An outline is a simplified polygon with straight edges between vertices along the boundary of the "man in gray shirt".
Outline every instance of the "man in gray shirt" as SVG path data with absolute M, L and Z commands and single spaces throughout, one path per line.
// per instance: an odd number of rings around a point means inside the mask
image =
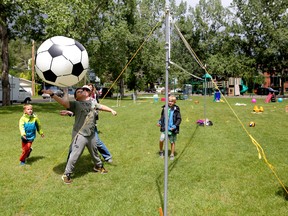
M 117 115 L 117 112 L 107 106 L 95 103 L 91 100 L 89 95 L 90 89 L 85 86 L 81 88 L 77 88 L 74 93 L 76 101 L 72 101 L 66 100 L 57 96 L 50 90 L 43 90 L 42 92 L 48 94 L 57 102 L 74 113 L 75 117 L 75 120 L 72 133 L 72 142 L 70 148 L 71 152 L 67 161 L 66 167 L 64 173 L 62 177 L 64 183 L 68 184 L 72 183 L 71 175 L 73 172 L 76 163 L 79 158 L 82 154 L 86 145 L 90 154 L 95 165 L 94 171 L 99 172 L 103 174 L 107 173 L 99 156 L 97 151 L 93 150 L 93 146 L 96 142 L 95 133 L 95 125 L 97 114 L 96 110 L 100 110 L 110 112 L 114 115 Z

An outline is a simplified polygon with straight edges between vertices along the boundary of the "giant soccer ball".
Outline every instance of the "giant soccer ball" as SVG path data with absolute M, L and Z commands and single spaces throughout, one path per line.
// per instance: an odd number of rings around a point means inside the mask
M 35 68 L 36 72 L 41 79 L 46 82 L 53 85 L 64 87 L 72 86 L 79 82 L 85 75 L 87 71 L 89 65 L 89 61 L 87 52 L 83 45 L 77 41 L 73 39 L 67 37 L 61 36 L 55 36 L 44 41 L 40 46 L 37 51 L 35 59 Z

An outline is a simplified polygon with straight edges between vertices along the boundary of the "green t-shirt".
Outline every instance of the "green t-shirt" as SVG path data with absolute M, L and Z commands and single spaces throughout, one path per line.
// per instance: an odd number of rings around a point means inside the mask
M 88 101 L 70 101 L 70 106 L 69 110 L 71 110 L 75 115 L 75 120 L 73 128 L 73 134 L 78 133 L 84 136 L 89 136 L 95 133 L 95 126 L 96 118 L 97 114 L 96 109 L 101 109 L 101 105 L 96 103 L 95 102 L 91 100 L 86 100 Z

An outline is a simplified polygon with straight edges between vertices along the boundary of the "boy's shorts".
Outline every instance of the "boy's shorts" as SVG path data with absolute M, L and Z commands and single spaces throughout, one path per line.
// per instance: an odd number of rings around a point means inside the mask
M 175 143 L 177 139 L 177 134 L 173 134 L 173 133 L 170 135 L 168 135 L 168 140 L 169 138 L 170 143 Z M 165 140 L 165 133 L 162 132 L 160 135 L 160 140 L 161 142 Z

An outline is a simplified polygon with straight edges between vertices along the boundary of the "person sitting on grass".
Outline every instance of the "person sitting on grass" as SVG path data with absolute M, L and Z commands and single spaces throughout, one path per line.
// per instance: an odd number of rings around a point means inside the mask
M 57 96 L 50 90 L 42 90 L 43 93 L 47 93 L 52 98 L 61 105 L 73 112 L 75 115 L 75 119 L 73 127 L 72 136 L 72 142 L 70 148 L 71 152 L 68 159 L 62 179 L 66 185 L 72 183 L 71 175 L 73 172 L 75 165 L 79 158 L 82 154 L 86 145 L 90 154 L 95 165 L 93 170 L 102 174 L 106 174 L 108 171 L 105 169 L 97 151 L 94 150 L 94 146 L 96 142 L 95 133 L 95 123 L 97 114 L 94 110 L 98 109 L 109 112 L 116 116 L 117 112 L 110 108 L 104 105 L 97 104 L 92 102 L 89 95 L 90 89 L 84 86 L 76 89 L 74 93 L 74 97 L 77 101 L 70 101 L 63 98 Z
M 177 136 L 179 132 L 179 127 L 181 123 L 181 116 L 180 109 L 176 104 L 176 97 L 171 95 L 168 99 L 168 137 L 171 144 L 171 149 L 170 160 L 174 160 L 175 148 L 175 144 Z M 158 127 L 160 127 L 160 132 L 161 132 L 159 144 L 159 156 L 163 158 L 164 155 L 163 150 L 163 146 L 165 138 L 165 106 L 166 105 L 162 106 L 161 116 L 157 124 Z
M 24 112 L 22 116 L 19 121 L 19 127 L 22 143 L 22 153 L 20 157 L 20 165 L 25 165 L 26 163 L 26 159 L 29 158 L 30 154 L 32 151 L 32 147 L 31 147 L 33 142 L 36 137 L 36 131 L 40 134 L 42 138 L 44 138 L 44 134 L 42 130 L 40 121 L 38 117 L 33 113 L 33 106 L 30 104 L 25 104 L 23 107 Z

